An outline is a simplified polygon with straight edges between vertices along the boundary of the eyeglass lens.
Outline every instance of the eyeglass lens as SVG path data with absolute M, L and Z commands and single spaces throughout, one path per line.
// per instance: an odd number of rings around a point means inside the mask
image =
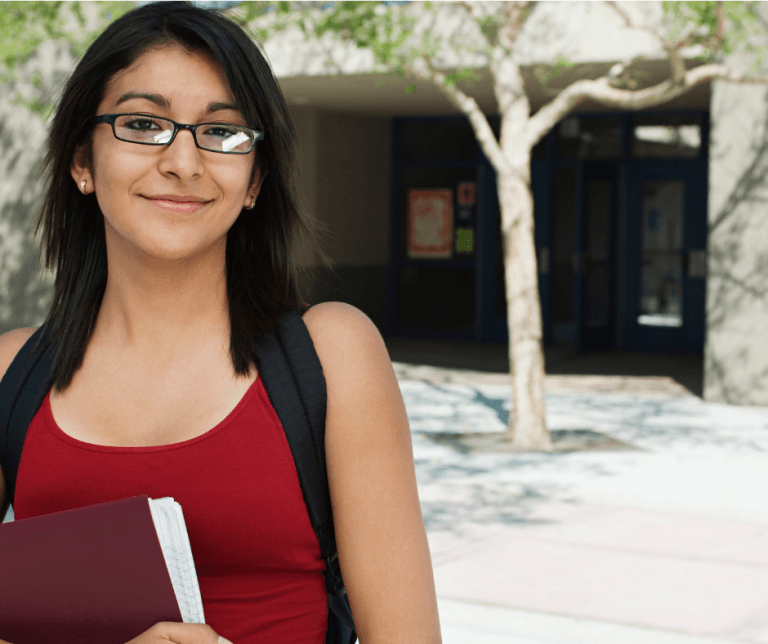
M 115 121 L 115 133 L 118 139 L 145 144 L 160 145 L 166 144 L 170 141 L 173 134 L 174 127 L 173 123 L 165 119 L 149 116 L 128 114 L 119 116 Z M 220 152 L 248 152 L 252 147 L 254 140 L 254 136 L 249 130 L 235 125 L 211 123 L 198 126 L 196 133 L 197 142 L 200 147 L 208 150 Z

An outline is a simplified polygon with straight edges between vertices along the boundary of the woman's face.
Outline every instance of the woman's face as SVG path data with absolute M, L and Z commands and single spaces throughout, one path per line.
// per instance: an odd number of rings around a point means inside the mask
M 87 193 L 94 192 L 104 217 L 108 251 L 137 252 L 165 260 L 189 258 L 225 244 L 227 232 L 243 208 L 250 205 L 258 194 L 262 178 L 257 170 L 251 183 L 250 178 L 256 150 L 246 155 L 223 154 L 196 148 L 191 131 L 180 130 L 170 145 L 151 146 L 116 140 L 108 123 L 94 126 L 92 145 L 92 166 L 88 167 L 79 154 L 72 165 L 72 175 L 79 187 L 85 179 Z M 180 123 L 220 122 L 248 126 L 243 117 L 233 106 L 234 100 L 225 77 L 219 65 L 203 54 L 187 51 L 177 44 L 148 50 L 130 67 L 116 75 L 110 82 L 96 114 L 143 113 L 169 118 Z

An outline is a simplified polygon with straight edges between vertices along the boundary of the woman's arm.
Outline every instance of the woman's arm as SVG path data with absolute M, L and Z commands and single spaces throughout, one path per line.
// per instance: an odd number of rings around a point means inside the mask
M 0 335 L 0 379 L 4 376 L 17 354 L 26 342 L 37 329 L 37 327 L 29 327 L 13 330 Z M 0 467 L 0 523 L 3 520 L 10 506 L 10 501 L 5 488 L 5 480 L 1 465 Z M 1 640 L 0 644 L 7 644 Z
M 304 318 L 322 365 L 328 392 L 325 444 L 329 483 L 340 565 L 361 644 L 438 644 L 441 640 L 431 560 L 417 492 L 411 438 L 404 403 L 382 337 L 369 319 L 357 309 L 341 303 L 325 303 L 308 310 Z

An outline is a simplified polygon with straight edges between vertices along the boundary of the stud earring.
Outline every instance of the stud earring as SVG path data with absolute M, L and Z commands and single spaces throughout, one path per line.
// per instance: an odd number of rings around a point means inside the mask
M 255 207 L 256 198 L 255 200 L 255 197 L 249 206 L 246 206 L 246 209 L 251 210 Z
M 85 189 L 86 181 L 84 180 L 82 180 L 80 184 L 80 188 L 82 193 L 85 194 Z

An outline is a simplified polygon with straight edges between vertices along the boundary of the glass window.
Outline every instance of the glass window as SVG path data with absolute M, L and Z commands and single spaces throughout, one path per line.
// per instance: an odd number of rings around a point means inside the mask
M 701 148 L 701 130 L 696 114 L 687 116 L 673 117 L 640 116 L 633 118 L 631 153 L 634 158 L 695 158 L 699 156 Z
M 682 313 L 683 301 L 683 263 L 682 240 L 684 205 L 684 181 L 644 181 L 642 189 L 642 245 L 640 311 L 638 323 L 647 326 L 681 327 L 683 323 Z
M 621 159 L 621 122 L 619 117 L 585 117 L 571 116 L 561 121 L 557 127 L 557 158 L 598 159 Z
M 547 159 L 548 135 L 545 135 L 533 148 L 531 153 L 532 159 L 539 160 L 543 160 Z
M 566 343 L 573 340 L 575 331 L 574 306 L 574 286 L 576 249 L 575 242 L 577 219 L 577 172 L 575 167 L 561 167 L 554 170 L 552 188 L 553 195 L 551 220 L 552 234 L 552 244 L 550 272 L 551 286 L 551 319 L 553 336 L 556 343 Z
M 609 325 L 611 318 L 611 297 L 613 273 L 611 258 L 611 234 L 614 194 L 612 181 L 602 179 L 590 179 L 586 186 L 585 223 L 586 243 L 583 270 L 583 311 L 584 325 L 588 328 L 600 328 Z
M 479 150 L 474 131 L 466 118 L 460 119 L 419 119 L 403 121 L 401 125 L 400 154 L 402 159 L 408 161 L 441 160 L 476 160 Z

